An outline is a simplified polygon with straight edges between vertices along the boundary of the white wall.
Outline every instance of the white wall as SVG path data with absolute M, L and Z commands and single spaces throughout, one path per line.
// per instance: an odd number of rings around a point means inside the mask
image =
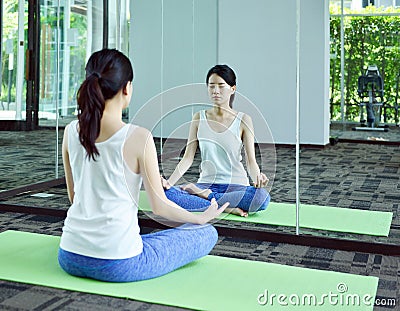
M 131 17 L 130 54 L 135 70 L 134 91 L 130 108 L 130 118 L 136 123 L 152 130 L 154 136 L 166 137 L 172 134 L 176 138 L 187 138 L 188 129 L 180 126 L 190 121 L 194 110 L 198 110 L 198 107 L 181 108 L 193 102 L 208 102 L 206 90 L 200 87 L 195 83 L 204 82 L 208 69 L 217 63 L 217 4 L 215 0 L 207 0 L 195 1 L 193 8 L 192 1 L 182 0 L 172 0 L 164 1 L 164 6 L 160 0 L 133 0 L 130 7 Z M 177 90 L 172 88 L 194 83 L 193 88 L 183 87 Z M 166 90 L 166 94 L 159 94 Z
M 300 137 L 301 143 L 323 145 L 329 143 L 329 126 L 330 122 L 329 111 L 329 87 L 330 71 L 329 67 L 330 61 L 329 57 L 330 53 L 329 46 L 329 1 L 309 0 L 301 0 L 301 22 L 300 51 Z
M 218 62 L 230 64 L 236 70 L 238 77 L 238 90 L 252 101 L 260 110 L 268 124 L 276 143 L 295 144 L 296 138 L 296 2 L 292 0 L 269 1 L 265 0 L 220 0 L 219 14 L 219 49 Z M 301 0 L 300 57 L 300 143 L 323 145 L 329 142 L 329 100 L 328 96 L 329 78 L 329 26 L 328 1 L 312 0 Z M 259 141 L 265 141 L 266 137 L 255 128 Z
M 219 49 L 218 62 L 230 65 L 237 73 L 237 89 L 259 108 L 271 129 L 275 142 L 282 143 L 295 143 L 296 94 L 295 90 L 296 68 L 296 30 L 295 8 L 288 3 L 296 3 L 291 0 L 272 1 L 254 0 L 245 1 L 239 0 L 219 0 Z M 264 142 L 263 133 L 258 130 L 255 123 L 255 132 L 259 141 Z
M 254 123 L 257 142 L 271 142 L 271 132 L 275 143 L 288 144 L 295 144 L 296 96 L 296 8 L 294 0 L 196 0 L 194 9 L 190 0 L 166 0 L 162 9 L 160 0 L 132 0 L 131 5 L 131 20 L 130 53 L 136 72 L 133 100 L 130 107 L 130 115 L 136 123 L 152 129 L 155 136 L 167 136 L 171 134 L 178 138 L 187 138 L 187 127 L 180 131 L 175 131 L 179 124 L 185 124 L 190 121 L 192 109 L 173 109 L 191 101 L 198 102 L 207 102 L 206 93 L 197 87 L 191 91 L 184 87 L 182 97 L 176 91 L 173 96 L 159 96 L 148 103 L 149 99 L 170 88 L 194 82 L 203 82 L 208 69 L 217 63 L 225 63 L 231 66 L 237 74 L 238 92 L 244 96 L 234 103 L 235 107 L 252 115 Z M 301 0 L 300 101 L 300 143 L 322 145 L 328 144 L 329 139 L 329 22 L 328 1 L 314 0 Z M 161 13 L 163 9 L 163 54 L 161 54 Z M 160 118 L 164 121 L 154 126 Z M 166 117 L 162 116 L 173 110 Z M 244 101 L 247 97 L 251 103 Z M 256 107 L 249 108 L 252 103 Z M 257 116 L 258 110 L 262 116 Z

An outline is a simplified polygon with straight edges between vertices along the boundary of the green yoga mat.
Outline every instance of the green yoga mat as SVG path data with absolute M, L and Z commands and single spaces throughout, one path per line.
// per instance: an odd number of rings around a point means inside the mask
M 162 277 L 144 281 L 127 283 L 109 283 L 70 276 L 59 267 L 57 260 L 59 237 L 16 231 L 6 231 L 0 234 L 0 279 L 76 291 L 123 298 L 128 298 L 152 303 L 168 305 L 198 310 L 234 311 L 271 310 L 347 310 L 373 310 L 378 281 L 376 277 L 355 275 L 330 271 L 325 271 L 261 262 L 214 256 L 206 256 Z M 284 295 L 278 300 L 279 295 Z
M 300 204 L 300 227 L 338 232 L 342 232 L 371 235 L 376 236 L 388 236 L 389 234 L 393 213 L 389 212 L 384 212 L 323 206 Z M 296 209 L 295 204 L 287 203 L 278 203 L 270 202 L 266 210 L 252 214 L 246 218 L 234 215 L 224 213 L 220 218 L 226 220 L 275 225 L 296 227 Z M 139 204 L 139 208 L 144 211 L 151 211 L 145 191 L 141 191 Z

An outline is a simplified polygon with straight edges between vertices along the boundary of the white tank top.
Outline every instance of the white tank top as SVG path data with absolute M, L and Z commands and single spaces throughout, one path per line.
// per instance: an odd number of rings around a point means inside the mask
M 141 176 L 132 172 L 127 166 L 123 158 L 123 148 L 126 136 L 131 126 L 127 124 L 106 141 L 95 144 L 100 155 L 96 157 L 96 161 L 88 160 L 84 147 L 80 144 L 77 127 L 78 121 L 72 121 L 68 129 L 68 150 L 74 184 L 74 201 L 69 209 L 64 223 L 60 246 L 64 250 L 91 257 L 106 259 L 121 259 L 133 257 L 141 253 L 143 246 L 137 216 L 140 189 L 142 181 Z
M 205 109 L 200 112 L 200 119 L 197 133 L 197 137 L 201 154 L 201 159 L 200 176 L 198 183 L 236 184 L 249 186 L 249 182 L 247 174 L 241 161 L 242 159 L 241 153 L 243 146 L 240 135 L 240 126 L 243 113 L 239 112 L 229 127 L 224 132 L 216 132 L 210 127 L 206 117 Z

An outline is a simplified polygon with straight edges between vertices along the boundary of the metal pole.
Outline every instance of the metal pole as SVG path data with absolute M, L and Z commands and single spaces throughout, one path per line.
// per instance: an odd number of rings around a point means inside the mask
M 57 26 L 56 32 L 57 36 L 56 41 L 56 53 L 57 57 L 56 64 L 56 85 L 57 87 L 56 92 L 55 109 L 56 121 L 56 125 L 55 132 L 56 130 L 55 151 L 55 178 L 58 178 L 58 156 L 59 150 L 58 146 L 59 134 L 59 105 L 60 95 L 64 96 L 60 91 L 60 61 L 61 36 L 60 19 L 61 15 L 60 4 L 60 0 L 58 0 L 57 5 L 57 23 L 56 28 Z M 65 6 L 64 8 L 63 23 L 65 23 Z M 64 41 L 64 49 L 66 43 Z M 65 32 L 64 37 L 65 39 L 66 34 Z M 62 61 L 65 62 L 65 59 Z
M 121 0 L 116 0 L 116 11 L 115 9 L 116 17 L 116 29 L 115 33 L 116 33 L 115 43 L 116 41 L 115 46 L 117 50 L 121 50 L 121 39 L 122 35 L 121 28 L 121 20 L 125 20 L 126 19 L 120 17 L 123 16 L 124 18 L 124 15 L 122 15 L 122 11 Z
M 300 235 L 299 213 L 300 213 L 299 184 L 299 165 L 300 143 L 300 0 L 297 0 L 296 3 L 296 235 Z
M 11 109 L 10 108 L 11 97 L 12 83 L 12 78 L 14 57 L 14 53 L 12 52 L 8 54 L 9 58 L 8 77 L 8 87 L 7 106 L 7 110 Z
M 195 0 L 192 0 L 192 85 L 194 84 L 195 76 Z M 194 104 L 194 99 L 192 96 L 192 99 L 191 104 L 192 102 L 191 109 L 191 115 L 193 118 L 194 113 L 194 109 L 193 102 Z
M 92 53 L 93 49 L 92 40 L 93 42 L 93 5 L 92 0 L 88 0 L 87 3 L 87 11 L 86 15 L 87 19 L 87 37 L 86 50 L 86 54 L 85 63 L 87 62 L 89 58 Z
M 341 77 L 340 81 L 341 85 L 341 115 L 342 125 L 344 122 L 344 80 L 344 52 L 344 0 L 341 0 L 341 6 L 340 27 L 340 35 L 341 41 L 340 45 L 341 51 Z
M 2 54 L 3 48 L 3 1 L 0 1 L 0 96 L 1 98 L 2 90 L 2 58 L 3 52 Z M 1 102 L 1 103 L 4 109 L 3 103 Z
M 26 47 L 24 31 L 25 15 L 24 16 L 25 8 L 25 0 L 18 0 L 18 32 L 17 39 L 16 62 L 17 66 L 16 67 L 16 86 L 15 93 L 16 91 L 15 102 L 15 120 L 22 120 L 23 95 L 24 81 L 24 67 L 23 65 L 25 61 L 25 45 Z
M 109 19 L 109 9 L 108 0 L 103 0 L 103 48 L 108 48 L 108 37 Z
M 39 84 L 40 75 L 39 77 L 40 47 L 40 3 L 35 0 L 28 0 L 29 3 L 28 8 L 28 48 L 26 54 L 27 62 L 26 66 L 27 70 L 26 75 L 27 85 L 26 108 L 26 130 L 32 130 L 38 126 L 38 120 Z
M 35 4 L 34 8 L 35 16 L 34 14 L 35 19 L 34 24 L 35 29 L 34 38 L 35 38 L 33 43 L 34 45 L 33 51 L 34 57 L 33 55 L 34 63 L 34 79 L 33 108 L 32 113 L 33 111 L 32 121 L 35 128 L 39 126 L 39 96 L 40 74 L 40 44 L 41 40 L 40 29 L 40 1 L 34 1 Z
M 160 82 L 161 94 L 160 103 L 161 101 L 161 108 L 160 106 L 161 112 L 161 117 L 163 114 L 163 102 L 164 82 L 164 31 L 164 0 L 161 0 L 161 53 L 160 66 L 161 64 L 160 72 L 161 78 Z M 162 154 L 163 150 L 163 124 L 164 123 L 160 122 L 160 154 Z

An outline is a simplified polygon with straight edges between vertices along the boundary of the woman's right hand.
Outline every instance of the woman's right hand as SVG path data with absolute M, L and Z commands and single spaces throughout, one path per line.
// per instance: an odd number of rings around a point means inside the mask
M 161 181 L 162 187 L 166 190 L 170 189 L 173 186 L 168 182 L 170 181 L 166 180 L 163 176 L 159 176 L 161 177 Z
M 229 202 L 226 203 L 219 207 L 214 197 L 211 201 L 211 203 L 207 209 L 202 213 L 199 215 L 202 219 L 201 224 L 204 224 L 217 217 L 229 206 Z
M 256 178 L 256 182 L 254 183 L 254 187 L 259 188 L 265 188 L 268 184 L 269 180 L 267 176 L 263 173 L 260 173 Z

